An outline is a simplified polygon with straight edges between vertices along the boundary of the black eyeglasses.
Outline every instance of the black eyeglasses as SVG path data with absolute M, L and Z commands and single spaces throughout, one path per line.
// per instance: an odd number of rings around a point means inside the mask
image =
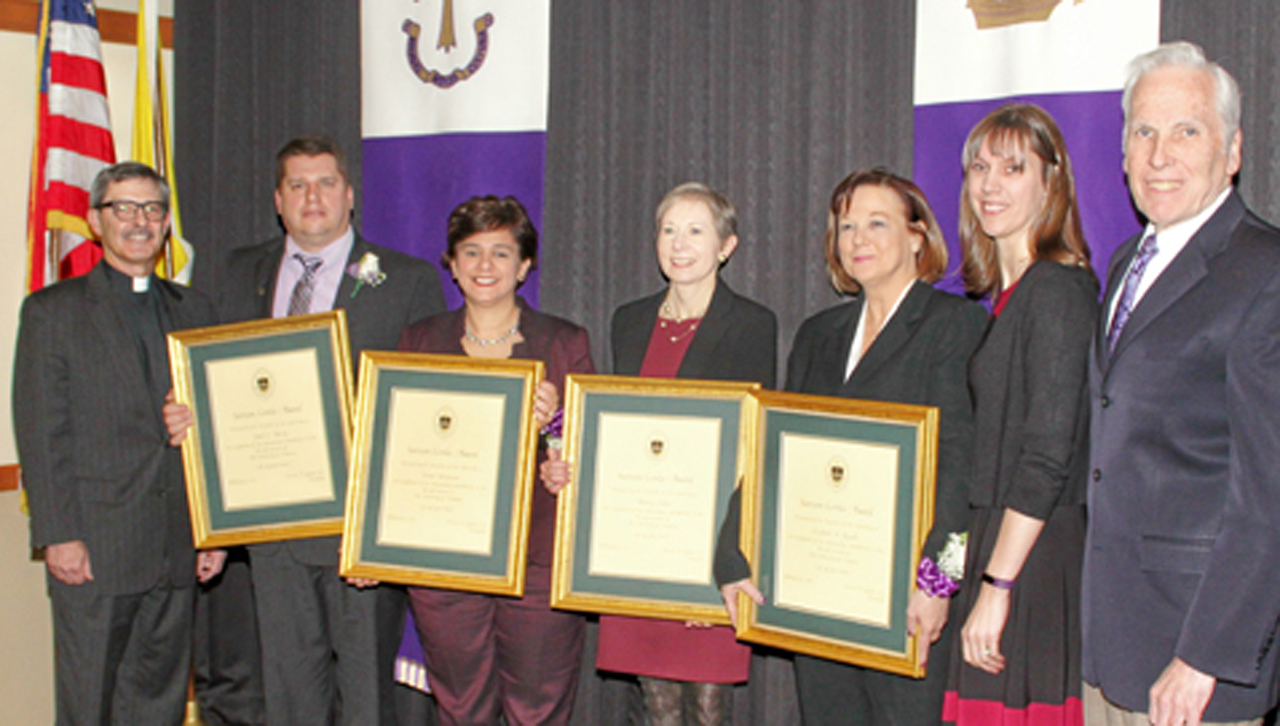
M 126 200 L 118 200 L 100 203 L 96 208 L 101 209 L 110 208 L 115 218 L 121 221 L 129 221 L 135 219 L 140 209 L 147 220 L 153 222 L 162 221 L 168 213 L 168 205 L 160 201 L 139 202 Z

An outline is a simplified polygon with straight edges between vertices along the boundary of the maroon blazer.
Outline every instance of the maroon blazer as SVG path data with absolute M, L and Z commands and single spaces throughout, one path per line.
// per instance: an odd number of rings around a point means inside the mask
M 594 373 L 587 331 L 571 322 L 533 310 L 522 299 L 516 298 L 521 308 L 520 331 L 524 340 L 513 347 L 511 358 L 541 360 L 546 367 L 544 378 L 554 384 L 562 397 L 565 376 L 570 373 Z M 465 333 L 465 307 L 422 319 L 404 329 L 398 348 L 402 351 L 466 355 L 461 343 Z M 549 568 L 552 561 L 556 504 L 556 497 L 539 484 L 534 487 L 528 547 L 528 563 Z M 539 462 L 545 455 L 545 451 L 539 451 Z

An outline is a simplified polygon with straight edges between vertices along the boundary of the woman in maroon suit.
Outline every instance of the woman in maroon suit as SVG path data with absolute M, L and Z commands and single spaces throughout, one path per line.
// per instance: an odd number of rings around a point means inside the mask
M 579 671 L 584 634 L 584 619 L 576 614 L 549 609 L 550 571 L 555 514 L 555 495 L 538 486 L 533 497 L 524 598 L 519 599 L 425 588 L 411 588 L 411 605 L 443 724 L 493 724 L 502 716 L 508 724 L 566 724 L 569 719 Z M 464 307 L 427 318 L 406 328 L 400 343 L 400 350 L 465 355 L 480 358 L 540 359 L 546 366 L 546 379 L 538 389 L 534 415 L 540 427 L 547 425 L 559 403 L 559 390 L 567 373 L 594 373 L 586 331 L 567 321 L 531 310 L 515 292 L 536 263 L 537 233 L 522 205 L 512 197 L 474 197 L 454 209 L 448 221 L 448 248 L 442 259 L 466 299 Z
M 669 286 L 656 294 L 622 305 L 613 315 L 611 332 L 614 373 L 654 377 L 756 381 L 771 389 L 775 385 L 776 318 L 770 310 L 733 292 L 717 274 L 737 246 L 736 213 L 727 198 L 701 183 L 685 183 L 668 192 L 656 209 L 656 257 Z M 640 676 L 649 724 L 726 724 L 731 722 L 731 685 L 747 680 L 751 649 L 736 641 L 732 627 L 614 616 L 601 616 L 597 668 Z

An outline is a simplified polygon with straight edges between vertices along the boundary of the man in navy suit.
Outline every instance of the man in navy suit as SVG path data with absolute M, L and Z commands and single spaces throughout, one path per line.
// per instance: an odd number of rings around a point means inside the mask
M 406 325 L 445 309 L 438 274 L 430 263 L 365 241 L 351 224 L 354 198 L 342 149 L 330 138 L 306 136 L 290 140 L 277 155 L 277 186 L 273 197 L 286 236 L 232 251 L 219 291 L 218 312 L 222 323 L 344 309 L 347 317 L 352 359 L 357 366 L 362 350 L 394 350 Z M 339 537 L 333 536 L 249 546 L 249 566 L 261 648 L 266 723 L 274 726 L 339 724 L 387 726 L 396 722 L 393 671 L 408 599 L 402 586 L 343 581 L 338 575 Z M 176 418 L 180 427 L 189 423 L 188 412 Z
M 1231 181 L 1241 164 L 1240 100 L 1235 80 L 1191 43 L 1169 43 L 1132 61 L 1124 93 L 1126 174 L 1134 203 L 1148 221 L 1145 231 L 1122 246 L 1112 261 L 1091 364 L 1091 474 L 1082 617 L 1086 724 L 1256 723 L 1275 704 L 1279 650 L 1273 642 L 1280 613 L 1280 233 L 1248 211 Z
M 34 293 L 24 301 L 13 375 L 14 426 L 30 508 L 31 546 L 44 549 L 53 614 L 58 724 L 177 724 L 183 717 L 188 681 L 195 583 L 215 576 L 222 566 L 224 551 L 194 553 L 180 453 L 168 444 L 161 410 L 171 382 L 165 336 L 170 331 L 216 323 L 212 302 L 195 291 L 156 278 L 154 271 L 169 229 L 169 186 L 153 169 L 134 161 L 103 168 L 91 185 L 88 223 L 102 244 L 104 259 L 88 273 Z

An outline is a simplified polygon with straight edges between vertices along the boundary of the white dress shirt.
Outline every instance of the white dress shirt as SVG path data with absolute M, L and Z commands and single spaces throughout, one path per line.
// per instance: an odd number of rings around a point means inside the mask
M 1225 202 L 1233 189 L 1229 186 L 1215 201 L 1195 216 L 1185 221 L 1174 225 L 1157 234 L 1153 225 L 1149 223 L 1143 233 L 1142 240 L 1152 234 L 1156 234 L 1156 253 L 1148 262 L 1139 282 L 1133 304 L 1134 309 L 1155 281 L 1172 262 L 1204 224 L 1221 206 Z M 1112 321 L 1121 295 L 1118 289 L 1112 296 L 1108 313 L 1108 321 Z M 1118 278 L 1122 287 L 1128 270 L 1125 275 Z

